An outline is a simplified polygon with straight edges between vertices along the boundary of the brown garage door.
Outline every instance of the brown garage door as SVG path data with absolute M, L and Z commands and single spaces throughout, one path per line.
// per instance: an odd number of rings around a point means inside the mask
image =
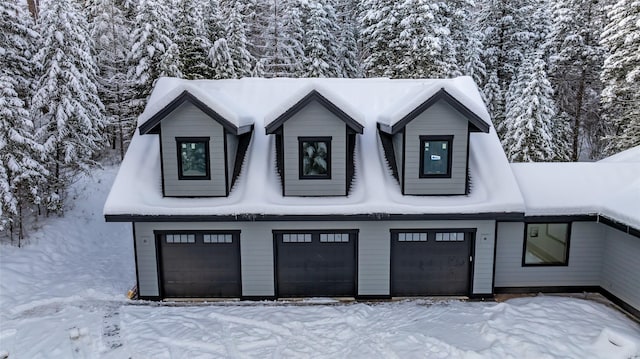
M 470 253 L 474 231 L 456 229 L 452 230 L 391 230 L 391 296 L 397 296 L 469 295 L 470 287 Z
M 169 232 L 157 233 L 160 251 L 160 272 L 163 297 L 174 298 L 200 298 L 241 297 L 240 254 L 239 231 L 219 232 L 186 232 Z

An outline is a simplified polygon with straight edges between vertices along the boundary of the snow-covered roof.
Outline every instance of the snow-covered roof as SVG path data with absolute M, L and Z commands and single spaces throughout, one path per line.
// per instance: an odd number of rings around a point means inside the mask
M 529 216 L 548 215 L 600 215 L 636 228 L 640 228 L 640 161 L 628 162 L 601 161 L 590 163 L 583 162 L 577 163 L 515 163 L 511 166 L 521 190 L 526 204 L 525 214 Z
M 635 147 L 634 147 L 613 155 L 605 158 L 598 162 L 640 162 L 640 145 Z
M 296 98 L 311 88 L 318 89 L 332 101 L 364 125 L 363 135 L 358 135 L 354 180 L 349 195 L 340 197 L 284 197 L 276 166 L 274 136 L 255 130 L 239 177 L 228 197 L 204 198 L 181 198 L 163 197 L 161 185 L 160 148 L 157 135 L 134 135 L 104 208 L 105 215 L 162 216 L 174 215 L 197 216 L 262 215 L 345 215 L 368 214 L 442 214 L 521 213 L 525 210 L 522 197 L 493 127 L 486 133 L 471 133 L 470 138 L 469 166 L 471 181 L 470 195 L 456 196 L 418 196 L 402 195 L 398 182 L 393 178 L 383 153 L 376 127 L 380 114 L 390 112 L 410 99 L 418 97 L 425 89 L 433 86 L 450 90 L 452 95 L 464 94 L 463 102 L 474 101 L 478 104 L 467 103 L 488 119 L 477 89 L 470 79 L 432 80 L 348 79 L 268 79 L 247 78 L 238 80 L 212 80 L 190 81 L 171 79 L 160 79 L 139 122 L 141 125 L 186 88 L 191 91 L 195 88 L 198 98 L 212 106 L 223 104 L 226 111 L 240 111 L 227 115 L 236 120 L 251 119 L 256 129 L 260 129 L 278 113 L 284 113 Z

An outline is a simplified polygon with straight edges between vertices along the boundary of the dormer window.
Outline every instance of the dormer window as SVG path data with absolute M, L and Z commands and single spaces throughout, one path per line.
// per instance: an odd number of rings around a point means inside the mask
M 451 153 L 453 138 L 453 136 L 420 136 L 420 163 L 419 178 L 451 178 Z
M 299 147 L 299 179 L 331 179 L 331 137 L 298 137 Z
M 209 157 L 209 137 L 177 137 L 176 141 L 178 152 L 178 176 L 180 180 L 210 180 Z

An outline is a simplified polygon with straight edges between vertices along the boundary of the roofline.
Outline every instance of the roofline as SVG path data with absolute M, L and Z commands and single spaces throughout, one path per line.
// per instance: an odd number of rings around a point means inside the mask
M 466 220 L 470 219 L 483 220 L 518 221 L 522 221 L 525 217 L 523 212 L 487 212 L 485 213 L 466 213 L 402 214 L 376 213 L 362 214 L 339 214 L 317 215 L 285 215 L 263 214 L 253 214 L 249 213 L 234 215 L 147 215 L 125 214 L 112 215 L 106 214 L 104 219 L 108 222 L 257 222 L 272 221 L 276 222 L 287 221 L 371 221 L 390 220 L 395 221 L 418 220 Z
M 364 126 L 358 122 L 329 100 L 317 91 L 318 90 L 313 89 L 305 96 L 295 104 L 275 119 L 265 126 L 266 135 L 275 133 L 277 129 L 281 127 L 283 123 L 289 119 L 312 101 L 315 100 L 319 102 L 331 112 L 346 123 L 348 127 L 349 127 L 357 133 L 362 134 Z
M 393 125 L 390 125 L 379 122 L 378 121 L 379 129 L 392 135 L 397 133 L 407 125 L 411 121 L 442 98 L 453 107 L 467 117 L 472 126 L 471 131 L 489 133 L 490 125 L 482 119 L 443 88 L 442 88 L 414 109 Z
M 252 131 L 253 127 L 253 124 L 238 127 L 223 117 L 187 90 L 184 90 L 181 94 L 177 96 L 168 104 L 149 119 L 139 126 L 140 135 L 151 133 L 156 133 L 155 129 L 160 122 L 170 113 L 186 101 L 189 101 L 206 114 L 218 122 L 227 130 L 233 134 L 238 135 Z

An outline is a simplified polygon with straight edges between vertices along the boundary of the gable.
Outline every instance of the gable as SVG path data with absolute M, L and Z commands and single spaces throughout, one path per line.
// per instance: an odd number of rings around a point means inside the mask
M 316 90 L 313 90 L 272 121 L 265 126 L 266 134 L 274 134 L 286 121 L 290 119 L 304 108 L 313 102 L 317 102 L 340 119 L 353 131 L 362 134 L 364 126 L 358 122 L 344 111 Z
M 184 103 L 188 103 L 192 104 L 211 118 L 220 124 L 229 132 L 235 135 L 237 135 L 251 131 L 252 125 L 238 127 L 234 124 L 226 119 L 213 109 L 188 91 L 185 90 L 147 120 L 139 126 L 140 134 L 159 133 L 159 124 L 170 114 Z
M 395 134 L 405 128 L 407 124 L 415 119 L 438 102 L 443 101 L 445 102 L 461 114 L 469 121 L 469 132 L 482 132 L 487 133 L 489 132 L 490 124 L 486 122 L 479 116 L 443 88 L 442 88 L 401 118 L 388 124 L 378 122 L 379 129 L 390 134 Z

